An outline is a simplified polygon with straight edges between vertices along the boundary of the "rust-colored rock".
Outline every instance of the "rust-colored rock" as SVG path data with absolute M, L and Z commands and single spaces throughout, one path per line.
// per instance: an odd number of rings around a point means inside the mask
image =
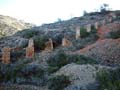
M 76 37 L 75 35 L 76 39 L 80 38 L 80 27 L 77 27 L 76 30 Z
M 74 54 L 82 54 L 89 57 L 93 58 L 99 61 L 100 63 L 110 65 L 115 65 L 119 64 L 120 66 L 120 38 L 118 39 L 107 39 L 99 40 L 95 43 L 91 45 L 88 45 L 88 46 L 73 53 Z
M 64 47 L 68 46 L 71 46 L 72 44 L 72 42 L 65 38 L 63 38 L 62 41 L 62 46 L 66 46 Z
M 26 58 L 33 58 L 34 56 L 34 47 L 27 47 L 26 50 Z
M 45 51 L 52 51 L 53 49 L 53 43 L 52 39 L 49 39 L 49 41 L 45 43 Z
M 2 51 L 2 63 L 7 64 L 11 63 L 10 62 L 10 48 L 8 47 L 4 47 Z
M 28 45 L 28 47 L 26 49 L 26 58 L 33 58 L 34 56 L 34 43 L 33 39 L 30 39 Z
M 120 23 L 118 22 L 113 22 L 115 23 L 110 23 L 106 25 L 104 25 L 98 28 L 97 32 L 100 39 L 103 39 L 110 35 L 110 32 L 115 32 L 119 30 L 120 30 Z

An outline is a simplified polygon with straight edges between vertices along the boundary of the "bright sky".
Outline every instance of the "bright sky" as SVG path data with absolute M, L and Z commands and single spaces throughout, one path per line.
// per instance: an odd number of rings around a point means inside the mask
M 86 12 L 94 11 L 100 7 L 103 3 L 105 3 L 109 4 L 110 8 L 112 8 L 112 10 L 120 10 L 120 0 L 0 0 L 0 13 L 1 15 L 5 15 L 14 17 L 18 19 L 21 19 L 27 22 L 33 23 L 39 25 L 40 25 L 44 23 L 50 23 L 56 21 L 57 21 L 58 18 L 62 18 L 60 19 L 65 20 L 72 18 L 70 17 L 78 17 L 82 15 L 84 10 L 88 11 Z

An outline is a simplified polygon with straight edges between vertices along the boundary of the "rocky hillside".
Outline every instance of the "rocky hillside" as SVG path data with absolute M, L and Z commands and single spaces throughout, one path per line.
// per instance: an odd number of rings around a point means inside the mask
M 81 17 L 76 17 L 69 20 L 56 22 L 49 24 L 45 24 L 41 26 L 31 28 L 16 32 L 14 35 L 1 38 L 0 41 L 0 90 L 57 90 L 120 90 L 120 11 L 109 11 L 107 12 L 96 12 L 90 13 Z M 8 52 L 11 52 L 6 54 L 11 57 L 5 57 L 3 51 L 3 47 L 9 47 Z M 76 27 L 80 32 L 80 37 L 76 38 Z M 85 27 L 91 24 L 90 31 Z M 100 24 L 96 29 L 96 23 Z M 112 15 L 112 21 L 111 17 Z
M 7 36 L 12 35 L 21 30 L 30 28 L 34 26 L 35 25 L 29 24 L 31 23 L 26 23 L 24 22 L 11 17 L 7 16 L 0 15 L 0 36 Z

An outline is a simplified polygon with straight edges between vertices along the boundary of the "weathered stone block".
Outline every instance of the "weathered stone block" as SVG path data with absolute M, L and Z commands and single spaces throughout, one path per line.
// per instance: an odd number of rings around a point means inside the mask
M 10 62 L 10 48 L 8 47 L 4 47 L 2 51 L 2 63 L 7 64 L 11 63 Z
M 28 47 L 26 49 L 26 58 L 33 58 L 34 56 L 34 40 L 32 38 L 29 40 Z
M 34 47 L 27 47 L 26 50 L 26 58 L 33 58 L 34 56 Z
M 29 40 L 28 47 L 32 47 L 30 46 L 34 47 L 34 40 L 32 38 Z
M 86 28 L 87 32 L 91 32 L 91 24 L 87 24 L 89 25 L 86 25 Z
M 52 39 L 49 39 L 49 41 L 45 43 L 45 51 L 52 51 L 53 49 L 53 43 Z
M 65 38 L 63 38 L 62 41 L 62 46 L 66 46 L 64 47 L 68 46 L 71 46 L 72 44 L 72 42 Z
M 76 30 L 76 37 L 75 35 L 76 39 L 80 38 L 80 27 L 77 27 Z

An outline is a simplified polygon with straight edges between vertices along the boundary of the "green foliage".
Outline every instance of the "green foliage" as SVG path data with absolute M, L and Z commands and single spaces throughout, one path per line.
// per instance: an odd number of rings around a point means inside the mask
M 28 38 L 28 39 L 33 37 L 39 34 L 39 32 L 34 30 L 30 30 L 28 29 L 21 32 L 22 34 L 23 32 L 22 37 L 27 38 Z
M 38 50 L 43 50 L 45 47 L 45 42 L 49 39 L 45 36 L 37 36 L 35 37 L 34 38 L 34 44 L 35 42 L 34 46 L 35 44 L 35 49 Z
M 95 60 L 89 57 L 87 57 L 83 55 L 70 55 L 69 58 L 69 62 L 73 62 L 79 64 L 97 64 L 99 63 Z
M 94 25 L 92 25 L 91 28 L 91 33 L 97 33 L 97 31 Z
M 119 30 L 115 32 L 111 32 L 110 34 L 110 38 L 111 38 L 115 39 L 120 38 L 120 30 Z
M 11 51 L 11 60 L 14 61 L 18 60 L 19 58 L 25 56 L 25 50 L 15 50 L 17 51 L 13 50 L 15 51 Z
M 50 67 L 49 69 L 50 71 L 48 72 L 52 72 L 57 70 L 63 66 L 67 64 L 68 64 L 68 60 L 67 55 L 63 52 L 62 51 L 58 52 L 55 56 L 51 56 L 47 62 Z
M 66 87 L 71 84 L 71 81 L 70 81 L 68 76 L 60 75 L 53 77 L 49 79 L 49 86 L 48 86 L 50 90 L 62 90 Z
M 58 70 L 63 66 L 69 64 L 70 63 L 85 64 L 95 64 L 99 63 L 95 60 L 89 57 L 88 57 L 81 55 L 66 55 L 64 52 L 60 51 L 58 52 L 57 53 L 57 54 L 50 57 L 47 62 L 49 66 L 48 71 L 50 73 L 56 72 Z
M 97 77 L 98 82 L 99 80 L 99 90 L 106 90 L 104 89 L 109 90 L 120 90 L 120 68 L 119 68 L 115 70 L 108 70 L 110 71 L 103 70 L 98 72 Z
M 43 76 L 44 71 L 37 65 L 30 65 L 26 64 L 28 61 L 23 62 L 25 61 L 13 64 L 6 65 L 1 63 L 0 66 L 0 82 L 3 82 L 8 83 L 6 82 L 15 83 L 23 83 L 24 81 L 24 83 L 30 80 L 31 80 L 32 83 L 32 78 L 41 78 L 42 74 Z
M 84 38 L 88 36 L 89 34 L 85 28 L 81 28 L 80 31 L 81 38 Z
M 60 67 L 56 66 L 52 67 L 54 66 L 49 66 L 48 68 L 48 72 L 51 73 L 53 73 L 57 71 L 57 69 L 58 71 Z

